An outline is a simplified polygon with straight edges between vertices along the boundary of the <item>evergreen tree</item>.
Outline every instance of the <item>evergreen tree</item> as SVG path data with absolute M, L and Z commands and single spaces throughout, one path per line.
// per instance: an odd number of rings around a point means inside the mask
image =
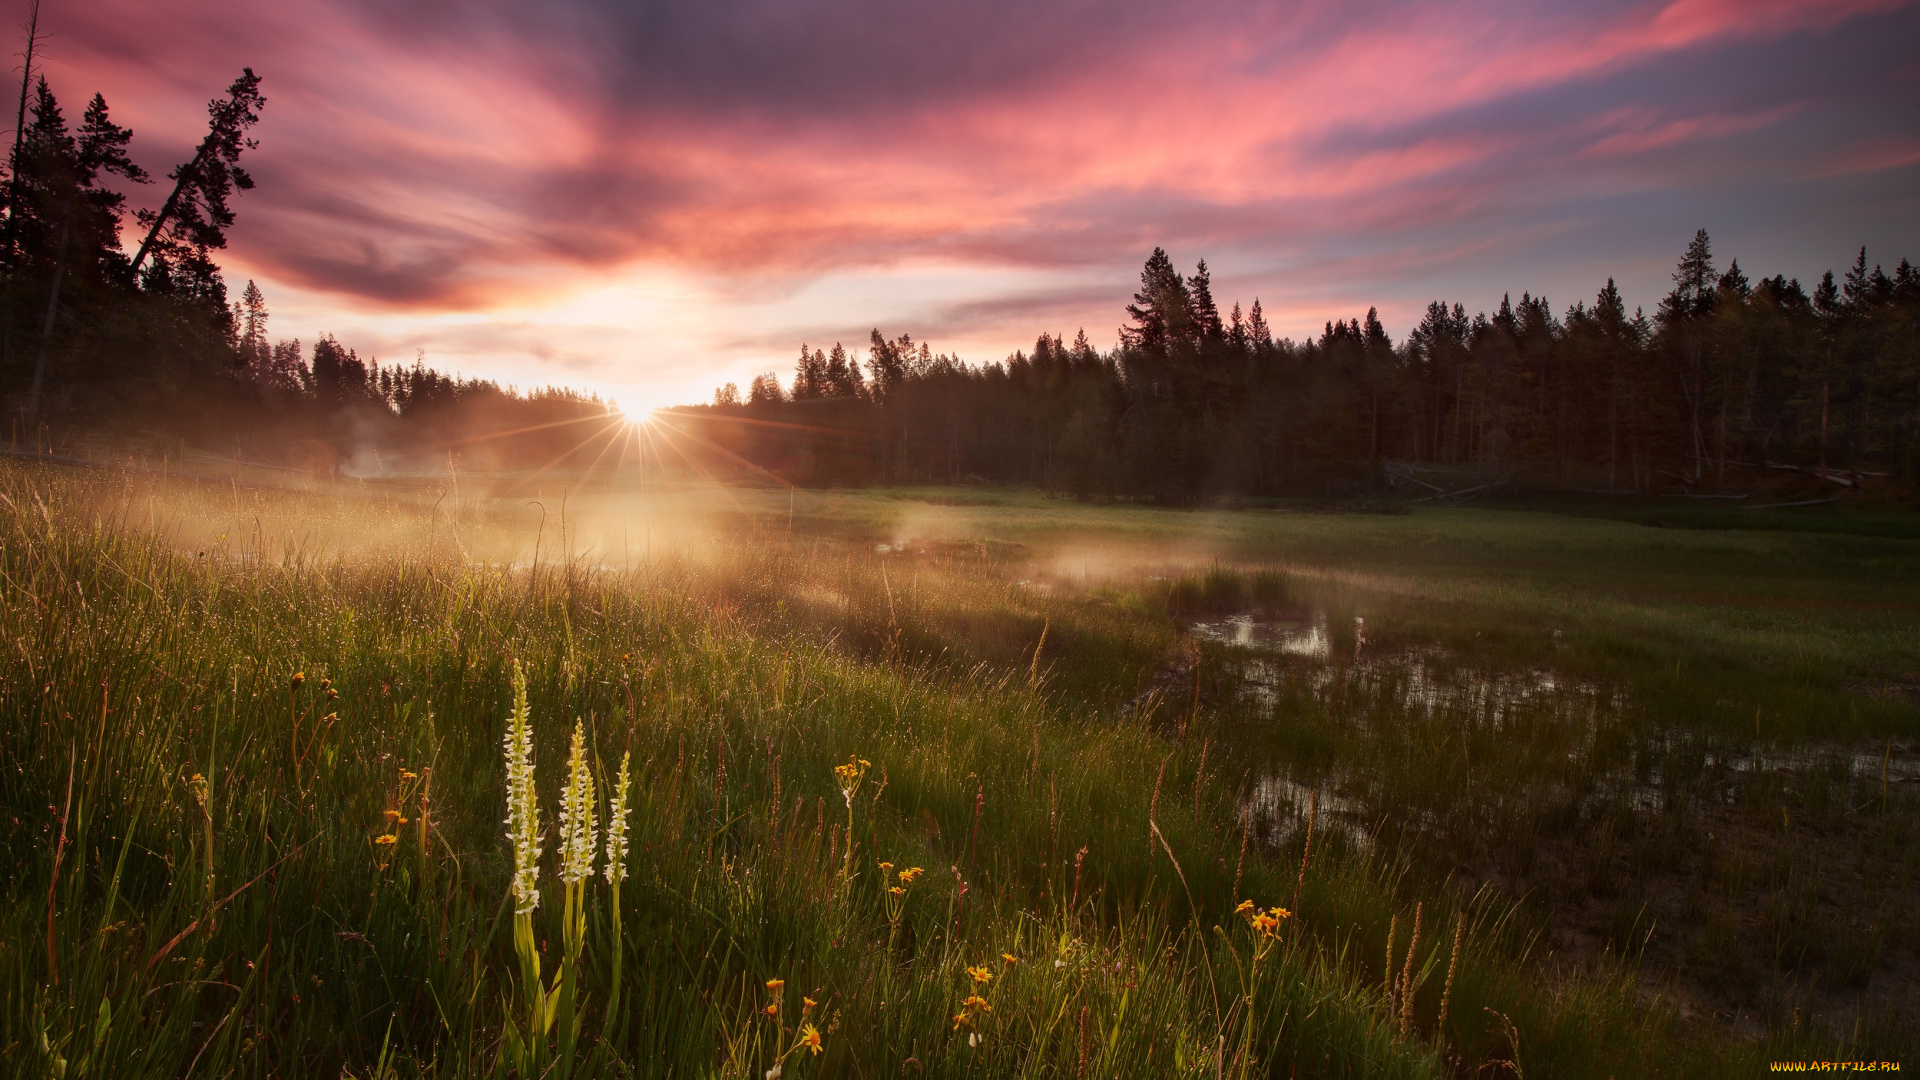
M 828 392 L 827 364 L 825 354 L 820 350 L 816 349 L 809 353 L 808 346 L 803 343 L 796 367 L 791 396 L 794 401 L 811 400 L 826 396 Z
M 226 97 L 208 102 L 209 128 L 192 159 L 167 174 L 176 184 L 158 211 L 141 211 L 138 218 L 148 231 L 130 266 L 137 274 L 150 254 L 155 258 L 142 282 L 151 288 L 181 290 L 224 306 L 224 288 L 208 253 L 226 246 L 226 231 L 235 220 L 229 201 L 234 191 L 251 190 L 255 181 L 237 164 L 243 152 L 258 145 L 245 134 L 258 120 L 266 99 L 259 93 L 260 79 L 249 68 L 229 86 Z
M 263 295 L 253 280 L 249 279 L 241 300 L 238 320 L 241 328 L 239 351 L 242 363 L 246 367 L 258 369 L 270 361 L 270 353 L 266 337 L 268 314 Z
M 1134 324 L 1121 330 L 1122 339 L 1126 344 L 1146 350 L 1163 352 L 1177 343 L 1184 344 L 1193 340 L 1193 301 L 1181 276 L 1174 270 L 1171 260 L 1163 249 L 1156 247 L 1141 272 L 1141 287 L 1125 310 Z
M 1207 342 L 1219 342 L 1225 339 L 1226 333 L 1215 301 L 1211 293 L 1210 272 L 1203 258 L 1198 262 L 1195 272 L 1187 282 L 1190 300 L 1189 319 L 1199 340 Z
M 1272 334 L 1264 317 L 1260 300 L 1256 297 L 1249 312 L 1247 330 L 1247 334 L 1250 346 L 1256 350 L 1270 349 L 1273 345 Z

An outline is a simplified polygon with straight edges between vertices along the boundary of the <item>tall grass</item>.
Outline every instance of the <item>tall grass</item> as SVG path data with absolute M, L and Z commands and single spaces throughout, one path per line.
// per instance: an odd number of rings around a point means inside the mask
M 1619 971 L 1550 978 L 1529 962 L 1502 906 L 1420 890 L 1391 862 L 1333 843 L 1302 865 L 1244 842 L 1245 778 L 1206 742 L 1165 733 L 1153 697 L 1121 710 L 1173 634 L 1093 596 L 1045 601 L 963 563 L 903 581 L 847 547 L 718 538 L 709 555 L 607 568 L 562 553 L 529 565 L 478 561 L 488 524 L 470 511 L 457 541 L 431 502 L 233 496 L 232 520 L 254 517 L 257 543 L 180 547 L 183 528 L 215 536 L 219 494 L 7 465 L 0 474 L 0 641 L 12 658 L 0 676 L 0 806 L 8 856 L 0 935 L 0 1049 L 9 1070 L 35 1076 L 528 1075 L 538 1052 L 573 1076 L 895 1075 L 1116 1076 L 1437 1075 L 1515 1056 L 1534 1076 L 1739 1071 L 1755 1051 L 1683 1039 Z M 609 761 L 632 765 L 628 876 L 620 889 L 580 882 L 592 901 L 516 910 L 501 739 L 514 712 L 515 667 L 524 672 L 534 800 L 551 808 L 578 719 L 580 764 L 612 788 Z M 533 1034 L 528 953 L 566 959 L 571 1034 Z M 275 521 L 306 515 L 364 526 L 382 540 L 352 555 L 311 558 Z M 1465 921 L 1456 977 L 1448 942 L 1429 932 L 1390 977 L 1385 937 L 1419 902 L 1429 928 Z M 102 510 L 134 502 L 203 515 L 185 527 L 131 528 Z M 1294 909 L 1268 944 L 1235 911 L 1242 900 Z M 902 899 L 878 863 L 926 869 Z M 850 794 L 833 773 L 851 757 L 872 765 Z M 540 873 L 554 881 L 558 843 L 547 833 Z

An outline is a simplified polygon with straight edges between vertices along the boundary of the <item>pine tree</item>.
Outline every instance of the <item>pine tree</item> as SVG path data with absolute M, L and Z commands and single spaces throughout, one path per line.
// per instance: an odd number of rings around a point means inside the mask
M 1192 299 L 1184 282 L 1163 249 L 1156 247 L 1141 272 L 1141 287 L 1126 310 L 1134 325 L 1121 329 L 1123 344 L 1147 350 L 1163 351 L 1177 344 L 1185 344 L 1193 339 Z
M 1209 342 L 1223 341 L 1226 335 L 1216 303 L 1211 293 L 1210 272 L 1203 258 L 1198 263 L 1195 272 L 1187 282 L 1190 299 L 1189 319 L 1199 340 Z
M 1252 347 L 1257 350 L 1270 349 L 1274 344 L 1271 332 L 1264 317 L 1260 300 L 1256 297 L 1249 312 L 1247 330 L 1248 339 Z
M 826 359 L 824 368 L 825 396 L 852 398 L 860 396 L 861 380 L 857 366 L 852 364 L 846 351 L 840 343 L 836 342 Z
M 826 355 L 822 350 L 814 349 L 810 352 L 804 343 L 797 363 L 792 390 L 792 400 L 798 401 L 815 399 L 827 396 L 830 391 L 829 386 Z
M 1712 264 L 1709 238 L 1706 229 L 1698 230 L 1673 275 L 1674 287 L 1662 301 L 1658 316 L 1661 330 L 1675 359 L 1686 409 L 1692 475 L 1697 481 L 1707 455 L 1704 422 L 1706 384 L 1704 337 L 1701 321 L 1712 312 L 1718 275 Z
M 226 231 L 235 220 L 229 201 L 234 191 L 252 189 L 254 179 L 237 164 L 243 152 L 258 145 L 245 134 L 257 121 L 266 99 L 259 93 L 260 78 L 248 68 L 229 86 L 226 97 L 208 102 L 209 129 L 192 159 L 167 174 L 176 184 L 158 211 L 141 211 L 138 218 L 148 231 L 130 266 L 137 274 L 150 253 L 157 261 L 147 280 L 158 286 L 181 288 L 224 304 L 223 290 L 208 252 L 226 246 Z
M 268 313 L 263 295 L 253 280 L 249 279 L 240 303 L 239 321 L 241 328 L 239 351 L 243 366 L 254 369 L 261 369 L 270 359 L 266 335 Z

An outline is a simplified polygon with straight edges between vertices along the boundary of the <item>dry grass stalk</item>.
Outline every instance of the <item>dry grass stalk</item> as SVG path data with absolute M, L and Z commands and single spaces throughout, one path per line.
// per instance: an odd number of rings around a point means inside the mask
M 1171 756 L 1167 755 L 1163 760 L 1158 772 L 1150 801 L 1149 814 L 1150 825 L 1157 817 L 1157 811 L 1164 775 Z M 1148 852 L 1150 857 L 1153 849 L 1153 840 L 1151 832 L 1148 838 Z
M 1389 1017 L 1396 1015 L 1395 1000 L 1396 987 L 1393 974 L 1394 970 L 1395 943 L 1397 935 L 1397 912 L 1391 918 L 1386 947 L 1386 957 L 1383 980 L 1387 996 L 1387 1013 Z
M 1451 992 L 1457 974 L 1464 929 L 1464 912 L 1456 916 L 1456 926 L 1449 965 L 1435 1029 L 1435 1038 L 1444 1037 L 1444 1030 L 1449 1011 Z
M 1309 865 L 1317 820 L 1317 807 L 1318 795 L 1317 789 L 1310 794 L 1310 807 L 1304 847 L 1296 884 L 1296 888 L 1291 906 L 1297 909 L 1299 897 Z
M 1400 1006 L 1400 1033 L 1405 1036 L 1411 1033 L 1414 1007 L 1414 967 L 1421 933 L 1424 903 L 1416 903 L 1416 915 L 1400 980 L 1399 1002 Z
M 1245 857 L 1250 837 L 1252 814 L 1248 812 L 1241 815 L 1242 832 L 1233 886 L 1231 891 L 1233 899 L 1237 902 L 1241 899 L 1240 888 Z
M 1078 1015 L 1079 1041 L 1078 1063 L 1076 1076 L 1078 1080 L 1086 1079 L 1091 1047 L 1091 1022 L 1090 1007 L 1082 1005 Z

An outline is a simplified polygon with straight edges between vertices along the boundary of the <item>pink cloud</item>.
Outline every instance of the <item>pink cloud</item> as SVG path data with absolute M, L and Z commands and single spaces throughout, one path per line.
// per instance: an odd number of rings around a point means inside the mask
M 1835 157 L 1822 174 L 1830 176 L 1878 171 L 1920 163 L 1920 138 L 1908 136 L 1893 136 L 1873 139 L 1854 145 Z
M 443 34 L 398 31 L 385 11 L 316 0 L 263 5 L 232 0 L 98 0 L 66 12 L 49 68 L 67 101 L 98 87 L 137 133 L 143 162 L 162 172 L 196 139 L 204 103 L 246 62 L 265 74 L 269 105 L 255 162 L 263 187 L 242 199 L 233 257 L 252 271 L 352 303 L 420 313 L 531 304 L 568 295 L 638 263 L 714 278 L 803 279 L 837 270 L 945 260 L 977 267 L 1045 267 L 1133 260 L 1154 244 L 1292 243 L 1293 235 L 1389 236 L 1492 214 L 1528 178 L 1574 176 L 1584 165 L 1761 129 L 1790 117 L 1789 106 L 1604 106 L 1562 122 L 1447 123 L 1465 111 L 1551 93 L 1691 49 L 1792 36 L 1901 6 L 1896 0 L 1678 0 L 1627 9 L 1410 4 L 1357 20 L 1344 5 L 1254 6 L 1225 18 L 1167 18 L 1093 58 L 1063 52 L 1059 63 L 856 110 L 621 91 L 586 58 L 618 54 L 617 44 L 578 38 L 565 17 L 539 35 L 476 15 Z M 1423 255 L 1316 257 L 1326 275 L 1379 275 L 1388 264 L 1442 266 L 1512 239 L 1435 240 Z M 1912 143 L 1878 144 L 1849 161 L 1911 162 Z M 852 78 L 825 66 L 818 79 Z

